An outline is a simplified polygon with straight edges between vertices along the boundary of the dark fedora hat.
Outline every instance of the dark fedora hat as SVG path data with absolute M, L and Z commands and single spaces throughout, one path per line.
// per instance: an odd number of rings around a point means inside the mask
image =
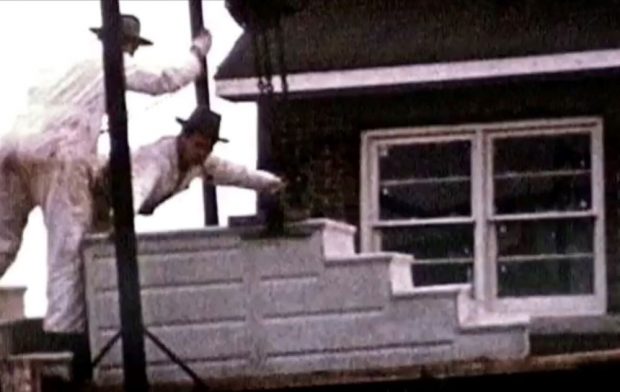
M 153 45 L 152 41 L 151 41 L 140 36 L 141 25 L 140 21 L 135 15 L 125 14 L 121 16 L 122 30 L 124 39 L 132 39 L 137 41 L 140 45 L 147 46 Z M 102 28 L 90 28 L 90 30 L 96 34 L 101 38 Z
M 220 115 L 212 111 L 206 105 L 199 105 L 193 112 L 187 120 L 176 118 L 177 122 L 181 124 L 183 128 L 183 133 L 188 134 L 192 134 L 198 132 L 217 141 L 228 143 L 228 140 L 219 136 L 219 132 L 221 119 Z

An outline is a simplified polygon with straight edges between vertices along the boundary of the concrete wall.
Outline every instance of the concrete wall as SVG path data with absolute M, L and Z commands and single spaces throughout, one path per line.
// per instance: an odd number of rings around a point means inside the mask
M 198 231 L 144 235 L 139 238 L 139 258 L 144 320 L 146 326 L 203 377 L 211 379 L 245 376 L 267 376 L 325 371 L 368 369 L 483 357 L 492 358 L 524 357 L 528 352 L 528 319 L 484 320 L 479 314 L 473 317 L 470 288 L 458 286 L 423 290 L 412 287 L 408 256 L 393 254 L 357 255 L 353 249 L 354 229 L 350 226 L 326 220 L 316 220 L 294 226 L 303 234 L 297 238 L 257 239 L 251 235 L 252 229 L 213 229 Z M 116 277 L 112 245 L 104 238 L 88 240 L 85 251 L 91 345 L 94 356 L 119 328 Z M 182 382 L 187 377 L 149 342 L 147 346 L 150 379 L 159 382 Z M 122 373 L 120 348 L 118 344 L 96 370 L 96 381 L 103 384 L 119 382 Z

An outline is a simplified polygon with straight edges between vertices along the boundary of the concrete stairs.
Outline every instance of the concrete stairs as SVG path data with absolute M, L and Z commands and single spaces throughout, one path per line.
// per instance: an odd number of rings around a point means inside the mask
M 260 228 L 209 228 L 201 230 L 146 234 L 138 236 L 139 258 L 144 320 L 147 327 L 202 377 L 208 380 L 370 369 L 485 358 L 492 359 L 523 358 L 529 354 L 528 317 L 499 317 L 485 312 L 471 300 L 471 288 L 467 286 L 417 288 L 412 286 L 410 256 L 392 253 L 356 254 L 354 250 L 354 227 L 329 220 L 310 220 L 288 226 L 297 236 L 282 238 L 262 238 L 256 235 Z M 94 357 L 119 328 L 117 284 L 113 244 L 105 236 L 94 236 L 84 246 L 86 270 L 91 351 Z M 189 380 L 163 353 L 147 341 L 148 374 L 151 382 L 178 383 Z M 120 345 L 116 344 L 95 371 L 95 381 L 100 385 L 118 384 L 122 376 Z

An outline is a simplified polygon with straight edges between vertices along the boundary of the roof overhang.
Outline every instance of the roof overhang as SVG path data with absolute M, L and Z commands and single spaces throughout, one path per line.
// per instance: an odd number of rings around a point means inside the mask
M 463 82 L 490 79 L 522 77 L 530 76 L 608 70 L 620 68 L 620 49 L 599 50 L 479 60 L 380 67 L 372 68 L 295 73 L 287 75 L 288 91 L 292 94 L 313 94 L 328 91 L 339 91 L 421 85 L 450 82 Z M 218 96 L 232 100 L 252 100 L 259 95 L 258 78 L 254 77 L 222 79 L 216 81 L 216 92 Z M 273 77 L 274 92 L 278 93 L 282 91 L 282 85 L 279 77 Z

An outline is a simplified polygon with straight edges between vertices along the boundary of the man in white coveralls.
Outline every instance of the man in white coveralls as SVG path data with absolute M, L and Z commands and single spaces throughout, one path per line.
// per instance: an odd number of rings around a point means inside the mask
M 188 188 L 189 184 L 196 178 L 208 178 L 214 185 L 227 185 L 251 189 L 261 192 L 275 193 L 281 190 L 285 184 L 280 178 L 268 172 L 250 169 L 244 166 L 223 159 L 211 154 L 214 146 L 218 142 L 229 142 L 219 137 L 220 116 L 205 106 L 198 106 L 187 120 L 176 119 L 182 126 L 181 134 L 164 137 L 155 142 L 142 147 L 132 154 L 132 179 L 135 214 L 150 215 L 161 204 L 173 196 Z M 95 232 L 109 225 L 109 200 L 105 199 L 109 189 L 107 164 L 104 164 L 99 176 L 93 197 L 99 200 L 96 204 L 99 215 L 95 223 Z
M 72 66 L 53 82 L 30 89 L 27 111 L 18 117 L 11 131 L 0 140 L 0 277 L 16 258 L 29 213 L 37 206 L 41 206 L 48 233 L 48 259 L 47 294 L 48 306 L 43 325 L 45 331 L 61 339 L 85 333 L 85 308 L 80 268 L 79 248 L 84 234 L 92 225 L 92 185 L 97 159 L 96 148 L 105 109 L 104 74 L 101 53 L 96 57 L 84 59 Z M 153 44 L 140 36 L 140 22 L 134 15 L 122 15 L 123 51 L 125 55 L 125 77 L 128 90 L 154 95 L 174 92 L 193 82 L 202 72 L 201 61 L 211 48 L 211 35 L 205 30 L 195 38 L 190 49 L 184 57 L 176 59 L 170 65 L 156 69 L 142 68 L 132 61 L 131 57 L 140 46 Z M 92 28 L 93 32 L 100 36 L 102 29 Z

